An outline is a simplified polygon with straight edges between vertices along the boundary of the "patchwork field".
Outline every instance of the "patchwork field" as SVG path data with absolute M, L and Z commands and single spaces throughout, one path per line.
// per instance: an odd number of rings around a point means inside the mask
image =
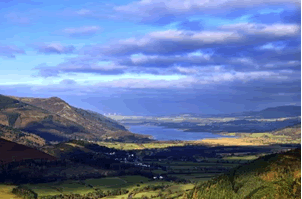
M 85 194 L 93 192 L 96 190 L 108 191 L 118 189 L 127 189 L 129 192 L 136 188 L 143 188 L 149 186 L 175 186 L 174 182 L 158 181 L 154 181 L 142 176 L 122 176 L 118 177 L 111 177 L 95 179 L 89 179 L 82 181 L 69 181 L 49 183 L 31 184 L 22 185 L 38 194 L 38 196 L 46 196 L 64 194 L 72 194 L 70 193 L 79 194 Z M 176 189 L 179 190 L 193 188 L 193 183 L 188 185 L 179 185 L 180 187 Z M 3 185 L 7 190 L 8 194 L 14 187 L 10 187 L 5 185 Z M 111 196 L 110 198 L 118 198 L 117 196 L 115 197 Z M 122 195 L 118 196 L 122 198 Z M 126 196 L 128 194 L 123 194 Z

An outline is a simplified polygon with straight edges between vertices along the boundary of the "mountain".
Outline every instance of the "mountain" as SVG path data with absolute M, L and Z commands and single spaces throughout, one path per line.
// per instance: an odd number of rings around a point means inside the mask
M 109 139 L 119 139 L 123 141 L 123 138 L 134 140 L 146 139 L 146 136 L 134 134 L 126 130 L 125 127 L 112 120 L 93 112 L 88 111 L 70 106 L 69 104 L 57 97 L 45 98 L 24 98 L 0 95 L 0 124 L 15 128 L 38 135 L 48 141 L 65 141 L 71 139 L 100 140 Z
M 39 148 L 45 145 L 46 143 L 46 141 L 42 138 L 40 136 L 23 131 L 22 131 L 18 129 L 3 125 L 0 125 L 0 138 L 10 141 L 30 147 L 35 148 Z
M 226 114 L 227 116 L 232 117 L 250 117 L 267 119 L 271 118 L 275 118 L 294 117 L 301 116 L 301 106 L 280 106 L 276 107 L 272 107 L 264 109 L 260 111 L 251 111 L 238 113 Z
M 43 152 L 36 149 L 19 144 L 0 138 L 0 151 L 1 149 L 0 158 L 0 162 L 5 163 L 16 162 L 29 159 L 37 159 L 50 160 L 52 161 L 57 159 L 55 157 Z
M 261 111 L 254 113 L 254 116 L 265 118 L 275 118 L 288 117 L 292 117 L 301 116 L 301 106 L 281 106 L 277 107 L 274 107 L 265 109 Z
M 267 108 L 260 111 L 252 111 L 238 112 L 226 114 L 198 114 L 194 113 L 188 114 L 183 114 L 180 116 L 187 117 L 245 117 L 262 118 L 264 119 L 275 118 L 294 117 L 301 116 L 301 106 L 295 106 L 291 105 L 289 106 L 280 106 Z
M 301 198 L 301 147 L 293 150 L 285 152 L 263 156 L 253 161 L 237 167 L 222 175 L 211 180 L 198 185 L 188 194 L 183 197 L 189 199 L 210 198 L 208 199 L 225 198 L 240 199 L 244 198 L 248 199 L 269 198 L 278 198 L 282 199 L 297 198 Z

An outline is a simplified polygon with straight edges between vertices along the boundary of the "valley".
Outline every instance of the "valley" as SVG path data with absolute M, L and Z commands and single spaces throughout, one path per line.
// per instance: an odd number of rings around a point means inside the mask
M 115 116 L 110 118 L 94 112 L 73 107 L 58 98 L 25 98 L 0 96 L 0 114 L 1 118 L 0 131 L 0 192 L 6 193 L 5 197 L 18 198 L 76 198 L 80 199 L 109 198 L 123 199 L 133 198 L 163 198 L 167 199 L 194 198 L 199 194 L 209 194 L 197 191 L 197 187 L 205 186 L 217 179 L 230 180 L 232 186 L 237 186 L 235 182 L 224 176 L 236 176 L 231 172 L 237 171 L 268 157 L 274 158 L 283 153 L 299 152 L 301 145 L 301 133 L 300 116 L 285 114 L 291 117 L 271 118 L 262 118 L 242 116 L 230 117 L 194 117 L 186 115 L 181 118 L 177 116 L 156 118 Z M 250 122 L 257 126 L 257 132 L 245 131 L 241 127 L 245 125 L 249 127 Z M 232 125 L 242 129 L 237 132 L 232 130 Z M 209 130 L 207 126 L 216 127 L 222 130 Z M 232 187 L 233 193 L 236 198 L 237 188 Z M 247 196 L 252 192 L 249 188 L 245 188 Z M 262 126 L 271 126 L 269 130 L 264 130 Z M 291 183 L 298 183 L 295 177 Z M 135 132 L 130 130 L 139 126 Z M 256 177 L 254 182 L 261 182 Z M 302 171 L 294 170 L 295 174 Z M 219 195 L 219 190 L 213 191 Z

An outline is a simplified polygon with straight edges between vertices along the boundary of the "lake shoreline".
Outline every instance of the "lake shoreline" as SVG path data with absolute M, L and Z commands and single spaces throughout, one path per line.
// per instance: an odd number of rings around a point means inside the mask
M 151 137 L 152 137 L 153 140 L 158 141 L 194 141 L 212 138 L 236 138 L 236 136 L 228 136 L 216 133 L 208 132 L 188 132 L 184 131 L 181 129 L 167 128 L 162 126 L 150 125 L 141 124 L 139 125 L 134 125 L 124 124 L 124 125 L 130 132 L 143 135 L 147 135 Z

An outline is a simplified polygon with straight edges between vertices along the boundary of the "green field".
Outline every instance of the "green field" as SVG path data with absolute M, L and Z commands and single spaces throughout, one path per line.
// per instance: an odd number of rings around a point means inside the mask
M 146 143 L 138 144 L 134 143 L 130 143 L 112 142 L 99 142 L 97 143 L 101 146 L 104 146 L 110 148 L 118 149 L 123 150 L 134 150 L 151 149 L 164 148 L 171 147 L 180 146 L 184 146 L 188 143 L 186 142 L 178 142 L 172 143 L 174 142 L 169 143 L 169 142 L 162 143 L 158 142 Z
M 127 183 L 126 181 L 120 178 L 116 177 L 111 177 L 113 178 L 109 178 L 93 179 L 89 179 L 85 180 L 85 184 L 86 183 L 93 186 L 93 187 L 98 188 L 110 187 L 119 186 L 123 185 Z
M 95 191 L 91 188 L 79 183 L 79 181 L 65 181 L 60 183 L 58 182 L 50 183 L 30 184 L 26 184 L 25 186 L 33 191 L 38 194 L 38 196 L 56 195 L 61 194 L 68 194 L 73 193 L 84 194 Z
M 118 189 L 126 189 L 130 191 L 136 188 L 142 188 L 147 186 L 166 185 L 170 186 L 175 185 L 173 182 L 151 180 L 145 177 L 133 175 L 134 176 L 126 175 L 128 176 L 110 177 L 95 179 L 87 179 L 83 181 L 76 181 L 68 180 L 70 181 L 47 183 L 34 184 L 30 184 L 22 185 L 38 194 L 38 196 L 56 195 L 63 194 L 72 194 L 70 193 L 79 194 L 86 194 L 90 192 L 94 192 L 97 188 L 103 191 Z M 109 198 L 119 198 L 123 196 L 112 196 Z M 189 187 L 193 187 L 192 183 Z M 126 196 L 128 194 L 123 194 Z M 183 186 L 185 185 L 180 185 Z
M 133 196 L 133 198 L 141 198 L 144 196 L 151 198 L 152 196 L 155 198 L 162 198 L 158 196 L 161 195 L 165 198 L 169 199 L 170 198 L 179 198 L 177 197 L 175 196 L 181 196 L 180 198 L 182 198 L 183 193 L 194 188 L 195 185 L 193 184 L 171 184 L 171 186 L 165 189 L 153 190 L 147 191 L 143 191 L 138 193 Z M 126 199 L 128 198 L 128 194 L 123 194 L 125 195 L 114 196 L 106 197 L 106 199 Z
M 222 159 L 227 160 L 253 160 L 258 158 L 258 156 L 253 155 L 249 155 L 247 156 L 235 156 L 225 157 Z

